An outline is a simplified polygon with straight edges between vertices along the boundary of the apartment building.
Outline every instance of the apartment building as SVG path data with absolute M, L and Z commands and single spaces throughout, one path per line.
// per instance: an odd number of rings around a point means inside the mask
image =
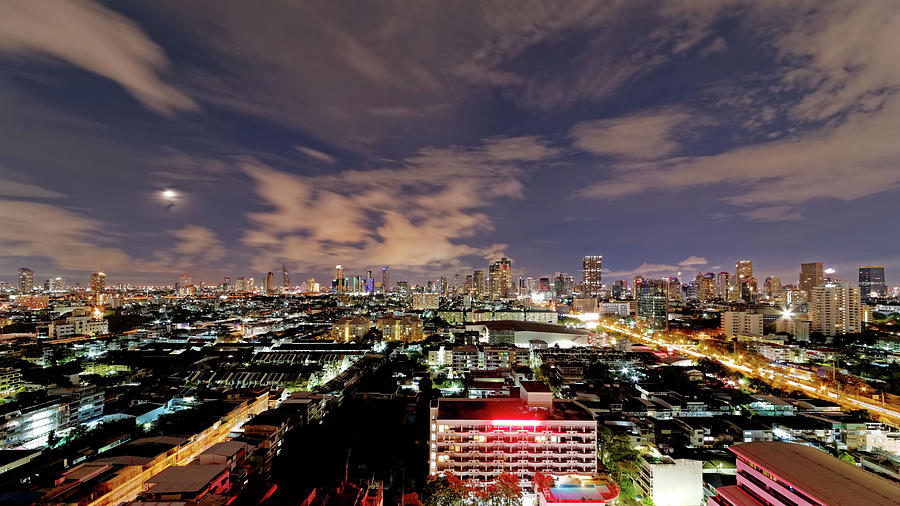
M 432 475 L 451 471 L 462 479 L 490 482 L 504 472 L 516 474 L 523 485 L 529 484 L 538 472 L 547 475 L 563 475 L 573 473 L 594 473 L 597 469 L 596 445 L 598 440 L 596 422 L 588 410 L 576 401 L 566 400 L 554 400 L 552 392 L 542 383 L 525 381 L 521 383 L 520 399 L 461 399 L 449 398 L 436 400 L 431 409 L 429 470 Z

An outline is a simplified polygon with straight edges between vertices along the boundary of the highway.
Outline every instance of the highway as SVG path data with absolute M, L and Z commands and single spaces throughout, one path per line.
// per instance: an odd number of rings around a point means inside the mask
M 900 408 L 865 397 L 859 396 L 846 391 L 836 390 L 824 385 L 817 385 L 795 371 L 779 369 L 779 365 L 770 365 L 759 369 L 735 362 L 728 357 L 702 353 L 686 345 L 670 343 L 656 337 L 650 337 L 640 334 L 629 328 L 610 324 L 600 321 L 599 326 L 608 331 L 620 333 L 640 343 L 670 348 L 686 355 L 696 358 L 705 358 L 716 361 L 733 370 L 739 371 L 746 376 L 758 378 L 774 387 L 790 390 L 802 389 L 811 397 L 827 400 L 838 404 L 847 409 L 865 409 L 878 416 L 885 422 L 894 427 L 900 427 Z

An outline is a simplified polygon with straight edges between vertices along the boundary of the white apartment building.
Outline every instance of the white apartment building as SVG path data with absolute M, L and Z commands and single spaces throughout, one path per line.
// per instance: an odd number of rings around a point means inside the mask
M 668 456 L 656 456 L 647 455 L 642 457 L 641 468 L 635 483 L 645 496 L 653 500 L 655 504 L 664 504 L 668 506 L 701 506 L 704 502 L 702 470 L 703 462 L 699 460 L 683 459 L 674 459 Z
M 451 471 L 463 480 L 470 479 L 483 482 L 494 481 L 503 471 L 517 475 L 522 485 L 529 485 L 536 472 L 560 476 L 572 473 L 593 473 L 597 471 L 597 425 L 591 413 L 579 403 L 569 400 L 554 400 L 552 392 L 543 384 L 536 382 L 522 382 L 520 399 L 499 398 L 489 399 L 468 399 L 446 398 L 436 400 L 431 408 L 429 473 L 433 475 Z
M 108 333 L 108 320 L 100 318 L 95 318 L 88 309 L 82 308 L 77 308 L 64 318 L 54 320 L 49 323 L 48 328 L 48 338 L 52 339 L 77 335 L 95 335 Z
M 829 282 L 813 288 L 810 295 L 809 308 L 809 315 L 811 322 L 811 330 L 830 337 L 840 334 L 861 332 L 862 312 L 859 287 L 850 287 L 846 282 Z
M 723 313 L 721 319 L 721 327 L 723 331 L 729 339 L 735 338 L 737 336 L 746 336 L 759 337 L 763 335 L 763 315 L 745 312 L 737 312 L 729 311 Z

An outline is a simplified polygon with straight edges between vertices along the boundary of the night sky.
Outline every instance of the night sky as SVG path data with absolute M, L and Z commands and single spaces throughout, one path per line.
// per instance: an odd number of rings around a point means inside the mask
M 303 1 L 224 1 L 66 2 L 43 0 L 0 2 L 0 279 L 12 281 L 19 266 L 35 268 L 37 283 L 57 274 L 84 283 L 90 271 L 105 270 L 110 284 L 126 281 L 174 282 L 179 272 L 191 272 L 196 281 L 219 281 L 224 275 L 260 277 L 286 264 L 296 284 L 311 275 L 325 282 L 338 262 L 351 275 L 389 263 L 395 280 L 461 275 L 503 253 L 513 259 L 514 275 L 578 274 L 582 255 L 602 254 L 606 281 L 636 273 L 652 276 L 731 270 L 739 257 L 753 260 L 757 278 L 777 273 L 784 283 L 796 283 L 800 262 L 820 261 L 837 269 L 839 278 L 855 281 L 858 265 L 884 264 L 892 286 L 900 269 L 900 2 L 871 0 L 839 2 L 690 0 L 670 2 Z

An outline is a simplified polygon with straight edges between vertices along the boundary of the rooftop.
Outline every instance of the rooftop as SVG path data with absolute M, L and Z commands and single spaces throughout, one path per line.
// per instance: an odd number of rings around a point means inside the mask
M 172 466 L 162 471 L 148 480 L 149 485 L 156 483 L 147 490 L 150 494 L 180 493 L 193 493 L 201 491 L 220 475 L 226 471 L 226 466 L 222 464 L 193 464 L 185 466 Z
M 793 487 L 825 504 L 838 506 L 842 505 L 877 504 L 897 504 L 900 500 L 900 485 L 858 468 L 817 449 L 807 446 L 781 442 L 753 442 L 733 446 L 729 448 L 741 459 L 749 461 L 777 476 L 779 480 L 789 483 Z
M 438 418 L 444 420 L 557 420 L 588 421 L 593 420 L 591 413 L 586 409 L 575 402 L 564 400 L 554 400 L 551 408 L 529 408 L 523 400 L 502 398 L 494 399 L 448 399 L 438 399 Z

